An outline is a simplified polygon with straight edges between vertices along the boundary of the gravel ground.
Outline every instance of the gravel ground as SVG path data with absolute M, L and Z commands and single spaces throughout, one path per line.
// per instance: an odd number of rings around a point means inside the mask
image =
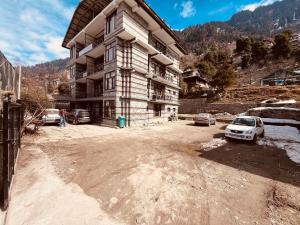
M 47 126 L 42 128 L 40 136 L 26 138 L 19 160 L 17 173 L 15 178 L 7 225 L 28 224 L 32 225 L 49 224 L 94 224 L 104 225 L 127 224 L 162 225 L 169 224 L 188 225 L 205 224 L 300 224 L 300 167 L 289 159 L 284 151 L 271 146 L 260 146 L 222 140 L 224 124 L 208 127 L 193 126 L 190 121 L 178 121 L 157 126 L 141 128 L 114 129 L 88 125 L 73 126 L 69 125 L 65 128 Z

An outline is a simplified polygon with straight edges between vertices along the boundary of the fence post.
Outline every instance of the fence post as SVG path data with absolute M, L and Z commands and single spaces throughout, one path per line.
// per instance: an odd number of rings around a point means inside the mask
M 2 179 L 3 179 L 1 191 L 1 197 L 2 209 L 5 210 L 7 209 L 8 205 L 9 180 L 9 161 L 8 142 L 8 115 L 10 99 L 7 100 L 9 101 L 4 101 L 3 104 L 3 142 L 2 140 L 3 146 L 3 162 Z

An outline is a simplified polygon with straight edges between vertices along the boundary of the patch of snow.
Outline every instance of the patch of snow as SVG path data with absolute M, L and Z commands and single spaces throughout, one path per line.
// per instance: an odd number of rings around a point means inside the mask
M 219 138 L 215 138 L 213 139 L 207 143 L 202 144 L 202 147 L 204 151 L 209 151 L 216 148 L 220 147 L 227 143 L 226 140 Z
M 281 109 L 293 111 L 300 111 L 300 109 L 296 108 L 286 107 L 257 107 L 255 108 L 249 109 L 249 111 L 260 111 L 268 109 L 271 110 L 277 110 Z
M 291 104 L 296 103 L 296 100 L 295 99 L 291 99 L 289 100 L 281 100 L 277 102 L 273 103 L 274 104 Z
M 284 119 L 268 118 L 262 118 L 263 122 L 270 123 L 276 123 L 281 124 L 279 123 L 286 124 L 291 124 L 300 125 L 300 121 L 298 121 L 290 119 Z
M 288 157 L 293 161 L 297 163 L 300 163 L 300 134 L 298 129 L 293 127 L 287 126 L 277 126 L 265 125 L 265 137 L 257 142 L 260 145 L 272 146 L 276 147 L 280 149 L 286 150 Z
M 275 99 L 271 99 L 271 101 L 274 101 L 269 103 L 270 99 L 268 100 L 262 101 L 261 103 L 275 104 L 291 104 L 296 103 L 296 100 L 295 99 L 283 100 Z

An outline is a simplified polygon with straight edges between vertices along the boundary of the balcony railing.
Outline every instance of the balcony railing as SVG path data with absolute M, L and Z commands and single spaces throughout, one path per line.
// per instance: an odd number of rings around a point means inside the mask
M 152 99 L 150 100 L 154 101 L 158 101 L 156 102 L 163 101 L 173 101 L 173 96 L 161 94 L 153 94 L 152 97 Z
M 85 92 L 77 92 L 76 95 L 77 100 L 78 99 L 82 99 L 87 97 L 87 93 Z
M 154 38 L 153 37 L 149 37 L 149 44 L 155 48 L 157 50 L 166 56 L 173 61 L 175 61 L 175 59 L 179 60 L 178 57 L 174 51 L 165 46 L 159 42 Z
M 77 79 L 75 80 L 79 79 L 89 76 L 96 73 L 100 72 L 104 70 L 104 63 L 101 63 L 99 64 L 94 65 L 95 68 L 92 70 L 81 72 L 76 74 L 75 78 Z
M 77 55 L 77 58 L 80 57 L 90 51 L 97 47 L 99 45 L 103 43 L 104 41 L 104 35 L 100 36 L 100 37 L 95 39 L 95 41 L 87 45 L 80 51 L 79 52 Z

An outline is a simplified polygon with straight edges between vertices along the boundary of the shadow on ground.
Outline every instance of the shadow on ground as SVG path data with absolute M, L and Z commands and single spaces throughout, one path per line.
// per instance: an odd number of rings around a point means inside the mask
M 285 183 L 300 187 L 300 167 L 295 163 L 288 158 L 286 151 L 271 147 L 267 147 L 250 144 L 246 144 L 239 142 L 233 141 L 229 142 L 222 146 L 209 151 L 197 150 L 195 151 L 199 152 L 199 157 L 203 158 L 228 166 L 254 174 Z

